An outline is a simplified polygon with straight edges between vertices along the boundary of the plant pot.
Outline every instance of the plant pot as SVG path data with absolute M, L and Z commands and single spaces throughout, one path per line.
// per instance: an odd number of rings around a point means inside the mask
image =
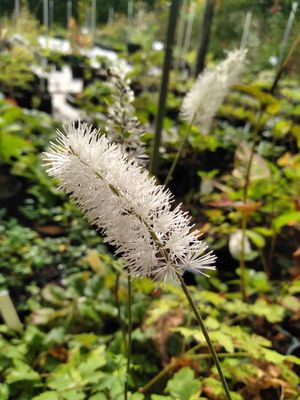
M 38 110 L 43 111 L 49 114 L 52 114 L 52 98 L 50 94 L 48 93 L 43 93 L 39 95 L 40 100 L 40 104 L 39 105 Z
M 131 54 L 136 53 L 136 52 L 141 50 L 142 48 L 143 47 L 139 44 L 135 43 L 127 43 L 127 50 L 129 54 Z

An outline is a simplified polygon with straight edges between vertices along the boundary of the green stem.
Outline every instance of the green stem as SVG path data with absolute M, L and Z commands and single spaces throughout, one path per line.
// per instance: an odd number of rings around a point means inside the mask
M 192 125 L 194 120 L 194 118 L 193 118 L 189 125 L 187 130 L 183 138 L 180 146 L 178 150 L 171 166 L 168 172 L 167 176 L 165 180 L 164 185 L 167 186 L 172 177 L 172 175 L 175 169 L 179 159 L 181 155 L 183 150 L 189 134 L 191 130 Z
M 240 271 L 240 287 L 243 301 L 247 301 L 246 279 L 246 275 L 245 256 L 245 247 L 246 235 L 247 221 L 247 217 L 243 212 L 242 217 L 242 233 L 241 250 L 239 267 Z
M 246 213 L 242 211 L 242 221 L 241 225 L 242 235 L 241 247 L 240 264 L 239 263 L 240 271 L 240 285 L 242 297 L 243 301 L 247 301 L 246 278 L 245 253 L 245 246 L 247 225 L 248 219 Z M 250 151 L 250 155 L 246 171 L 245 182 L 243 190 L 243 204 L 246 205 L 248 200 L 248 193 L 251 177 L 251 170 L 258 138 L 259 128 L 260 130 L 260 124 L 262 113 L 262 109 L 260 109 L 257 119 L 256 126 L 254 130 L 252 142 L 252 146 Z
M 200 326 L 200 327 L 205 338 L 209 349 L 216 366 L 218 372 L 222 383 L 227 400 L 232 400 L 227 383 L 225 378 L 216 352 L 211 341 L 210 337 L 200 313 L 196 305 L 193 300 L 189 290 L 184 281 L 182 277 L 178 274 L 178 278 L 180 282 L 181 286 L 190 305 Z
M 176 359 L 172 359 L 170 363 L 145 385 L 137 390 L 141 393 L 144 393 L 149 390 L 152 386 L 165 376 L 173 367 L 176 367 Z M 218 357 L 221 358 L 225 358 L 230 357 L 234 358 L 239 357 L 248 357 L 250 353 L 244 352 L 237 352 L 235 353 L 218 353 Z M 208 359 L 213 357 L 210 353 L 206 353 L 204 354 L 195 354 L 197 355 L 190 354 L 188 357 L 195 360 L 200 359 Z M 203 347 L 203 344 L 198 344 L 198 345 L 194 347 Z M 183 355 L 183 357 L 189 353 L 192 349 L 191 349 Z
M 119 290 L 121 273 L 119 272 L 117 272 L 115 286 L 114 291 L 116 307 L 117 307 L 117 316 L 118 322 L 120 326 L 122 334 L 124 346 L 125 348 L 125 353 L 127 353 L 127 346 L 126 333 L 122 319 L 121 314 L 121 307 L 119 299 L 119 293 L 118 295 Z
M 291 60 L 291 58 L 293 54 L 296 50 L 297 49 L 300 42 L 300 34 L 298 34 L 286 58 L 282 64 L 280 66 L 275 76 L 270 92 L 272 94 L 274 93 L 277 87 L 283 73 L 288 66 Z
M 132 350 L 132 288 L 130 275 L 128 273 L 128 332 L 127 353 L 127 358 L 126 379 L 125 383 L 124 400 L 128 400 L 128 384 L 130 369 Z
M 232 358 L 241 357 L 241 358 L 245 357 L 249 357 L 250 354 L 246 352 L 238 352 L 234 353 L 218 353 L 218 358 L 228 358 L 228 357 Z M 196 359 L 205 359 L 210 358 L 213 356 L 210 354 L 199 354 L 195 355 L 192 355 L 191 358 Z
M 147 391 L 156 383 L 162 378 L 172 369 L 174 364 L 174 360 L 170 360 L 172 361 L 165 367 L 145 385 L 137 390 L 141 393 L 143 393 Z

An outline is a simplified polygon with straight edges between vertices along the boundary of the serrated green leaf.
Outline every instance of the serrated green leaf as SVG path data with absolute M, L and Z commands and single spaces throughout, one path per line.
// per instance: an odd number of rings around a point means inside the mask
M 193 395 L 198 394 L 198 396 L 200 391 L 201 385 L 200 381 L 194 378 L 194 372 L 191 368 L 185 367 L 178 371 L 168 383 L 167 386 L 166 391 L 172 396 L 176 399 L 178 398 L 181 400 L 189 400 Z

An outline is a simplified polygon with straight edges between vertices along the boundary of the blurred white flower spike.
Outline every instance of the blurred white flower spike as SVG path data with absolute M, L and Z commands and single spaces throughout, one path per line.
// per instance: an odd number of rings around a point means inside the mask
M 186 95 L 183 101 L 181 109 L 181 117 L 190 124 L 197 124 L 203 133 L 207 133 L 210 127 L 212 120 L 220 107 L 229 91 L 230 87 L 234 84 L 238 83 L 242 73 L 245 61 L 247 50 L 243 49 L 240 49 L 228 52 L 227 58 L 214 68 L 210 69 L 207 69 L 197 77 L 196 81 L 191 89 Z
M 112 92 L 112 103 L 108 110 L 106 133 L 110 140 L 121 145 L 126 151 L 130 159 L 133 159 L 142 165 L 146 165 L 148 161 L 148 157 L 145 153 L 145 149 L 141 138 L 144 133 L 144 129 L 142 125 L 134 114 L 135 110 L 133 104 L 135 98 L 134 93 L 130 86 L 130 80 L 127 76 L 127 71 L 123 68 L 118 68 L 114 67 L 108 71 L 110 79 L 110 85 Z
M 99 131 L 84 123 L 79 123 L 77 128 L 74 123 L 68 123 L 62 132 L 58 131 L 58 138 L 52 145 L 50 151 L 44 154 L 45 165 L 50 176 L 59 179 L 61 189 L 70 195 L 77 205 L 85 214 L 89 222 L 96 225 L 103 233 L 106 241 L 115 246 L 124 259 L 128 273 L 133 277 L 149 277 L 156 281 L 178 283 L 178 277 L 188 270 L 197 273 L 203 273 L 208 269 L 214 269 L 215 257 L 204 242 L 199 237 L 199 232 L 195 231 L 186 212 L 182 211 L 179 205 L 172 211 L 172 194 L 161 185 L 156 185 L 155 178 L 150 178 L 147 171 L 134 161 L 129 159 L 124 149 L 119 145 L 110 143 L 104 135 L 99 135 Z

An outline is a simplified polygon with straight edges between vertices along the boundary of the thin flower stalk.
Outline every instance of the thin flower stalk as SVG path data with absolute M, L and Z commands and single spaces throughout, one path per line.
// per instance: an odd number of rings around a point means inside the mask
M 239 267 L 240 271 L 240 285 L 241 293 L 243 301 L 247 301 L 248 297 L 247 293 L 246 270 L 245 260 L 246 244 L 246 235 L 248 220 L 248 216 L 244 211 L 242 214 L 241 228 L 242 232 L 242 242 Z M 243 204 L 246 205 L 248 201 L 248 194 L 249 188 L 251 181 L 251 170 L 258 138 L 259 130 L 260 130 L 262 113 L 262 109 L 258 113 L 256 125 L 254 129 L 252 141 L 252 145 L 249 159 L 247 165 L 245 179 L 243 190 Z
M 128 383 L 130 371 L 131 362 L 132 348 L 132 289 L 131 280 L 129 275 L 127 275 L 128 277 L 128 285 L 127 283 L 128 291 L 128 333 L 127 354 L 127 358 L 126 375 L 125 386 L 124 395 L 124 399 L 127 400 L 128 398 L 128 388 L 129 384 Z

